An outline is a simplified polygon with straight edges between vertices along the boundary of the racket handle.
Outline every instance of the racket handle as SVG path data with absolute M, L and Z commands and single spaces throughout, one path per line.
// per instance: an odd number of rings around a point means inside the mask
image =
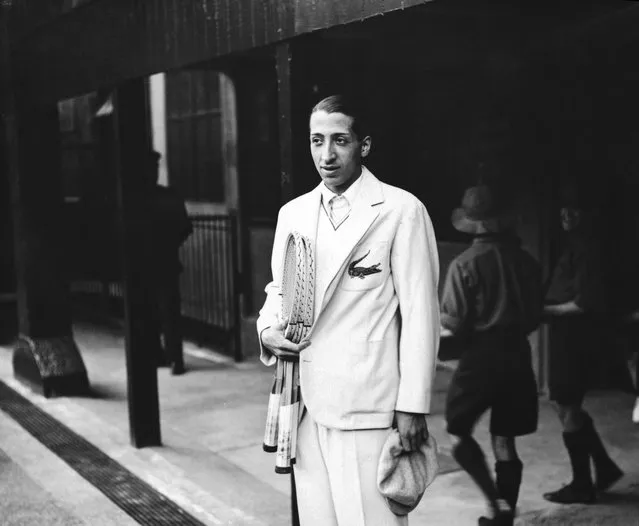
M 292 380 L 292 397 L 293 413 L 291 416 L 291 464 L 295 464 L 297 441 L 297 435 L 299 423 L 300 402 L 299 404 L 300 396 L 299 367 L 299 363 L 294 363 L 292 370 L 293 377 Z
M 284 382 L 279 413 L 278 432 L 278 442 L 275 466 L 276 473 L 290 473 L 291 469 L 291 457 L 292 437 L 293 423 L 292 419 L 295 413 L 294 404 L 292 404 L 293 376 L 294 365 L 293 362 L 286 362 L 284 366 Z
M 281 394 L 271 393 L 269 397 L 265 429 L 263 445 L 263 450 L 271 453 L 277 451 L 278 429 L 278 419 L 280 407 L 280 402 Z
M 290 473 L 291 469 L 291 461 L 292 431 L 291 420 L 294 412 L 292 404 L 280 407 L 278 433 L 278 444 L 276 456 L 275 469 L 276 473 Z
M 277 452 L 278 428 L 278 424 L 279 412 L 281 400 L 282 386 L 284 367 L 282 361 L 278 359 L 276 365 L 276 369 L 274 375 L 272 387 L 269 397 L 267 412 L 263 445 L 263 450 L 267 452 Z

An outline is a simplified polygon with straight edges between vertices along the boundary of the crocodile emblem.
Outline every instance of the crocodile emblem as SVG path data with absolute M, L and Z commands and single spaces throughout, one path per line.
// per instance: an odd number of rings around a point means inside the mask
M 364 256 L 350 263 L 348 267 L 348 273 L 351 278 L 357 277 L 363 279 L 367 276 L 373 274 L 381 272 L 380 265 L 382 264 L 380 263 L 375 264 L 369 267 L 358 267 L 357 265 L 370 254 L 370 249 Z

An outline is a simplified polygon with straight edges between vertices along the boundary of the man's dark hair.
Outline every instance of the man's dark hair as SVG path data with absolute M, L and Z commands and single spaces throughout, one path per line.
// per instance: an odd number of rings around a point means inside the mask
M 360 141 L 371 133 L 369 127 L 366 117 L 366 113 L 362 104 L 347 96 L 342 94 L 337 94 L 326 97 L 315 105 L 311 111 L 311 115 L 316 112 L 323 111 L 329 114 L 334 113 L 341 113 L 353 119 L 352 131 Z

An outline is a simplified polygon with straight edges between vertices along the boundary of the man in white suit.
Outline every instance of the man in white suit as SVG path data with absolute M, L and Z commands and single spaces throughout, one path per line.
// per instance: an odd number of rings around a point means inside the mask
M 286 204 L 279 212 L 272 257 L 273 280 L 266 288 L 267 298 L 257 323 L 262 347 L 262 362 L 271 366 L 277 357 L 300 361 L 300 381 L 305 413 L 299 426 L 295 472 L 300 518 L 302 526 L 385 526 L 407 524 L 407 518 L 393 515 L 377 488 L 377 467 L 382 447 L 393 426 L 398 429 L 404 450 L 414 451 L 429 437 L 425 415 L 429 413 L 440 327 L 437 291 L 439 264 L 433 228 L 425 206 L 412 194 L 379 181 L 361 162 L 370 153 L 371 143 L 363 117 L 353 103 L 341 96 L 331 96 L 315 105 L 310 116 L 310 151 L 322 182 L 312 191 Z M 285 240 L 294 229 L 315 243 L 316 270 L 314 324 L 308 340 L 297 345 L 283 338 L 286 321 L 279 318 L 281 270 Z

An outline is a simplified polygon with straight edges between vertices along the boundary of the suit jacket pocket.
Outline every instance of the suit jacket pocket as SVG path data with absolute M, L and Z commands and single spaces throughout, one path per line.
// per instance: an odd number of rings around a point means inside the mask
M 388 242 L 376 242 L 374 243 L 363 243 L 354 250 L 343 276 L 340 285 L 340 289 L 348 291 L 360 291 L 369 290 L 380 286 L 387 278 L 389 271 L 389 263 Z

